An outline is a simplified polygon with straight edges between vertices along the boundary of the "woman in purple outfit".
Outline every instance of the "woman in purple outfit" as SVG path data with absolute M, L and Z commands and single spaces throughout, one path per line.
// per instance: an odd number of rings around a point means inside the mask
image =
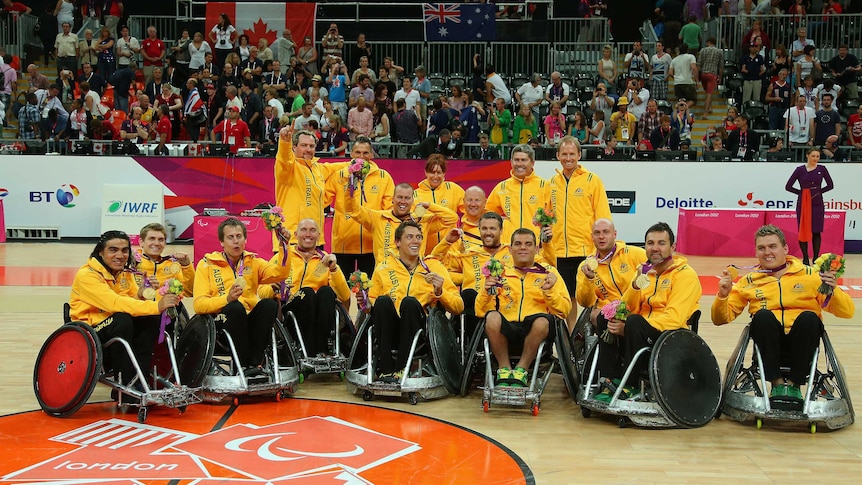
M 825 166 L 818 164 L 821 154 L 819 149 L 813 148 L 807 151 L 807 163 L 796 168 L 786 184 L 785 190 L 798 195 L 796 207 L 799 235 L 798 239 L 803 258 L 804 264 L 809 265 L 808 242 L 812 242 L 814 260 L 819 256 L 825 213 L 823 194 L 834 188 L 833 182 L 829 173 Z M 800 183 L 798 189 L 793 186 L 796 182 Z M 826 185 L 822 186 L 825 179 Z

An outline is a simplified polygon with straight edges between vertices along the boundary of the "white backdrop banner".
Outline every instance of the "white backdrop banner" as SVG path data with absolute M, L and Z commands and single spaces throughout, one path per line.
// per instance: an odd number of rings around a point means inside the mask
M 122 230 L 131 235 L 138 234 L 141 228 L 147 224 L 154 223 L 164 224 L 164 199 L 163 192 L 164 186 L 160 184 L 139 185 L 117 184 L 104 184 L 102 192 L 101 227 L 101 234 L 108 230 Z

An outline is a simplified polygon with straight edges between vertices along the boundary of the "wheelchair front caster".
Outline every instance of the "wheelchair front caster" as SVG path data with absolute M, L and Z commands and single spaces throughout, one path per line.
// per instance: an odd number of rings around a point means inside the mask
M 756 427 L 757 429 L 761 429 L 763 425 L 763 421 L 762 418 L 757 418 L 756 421 Z
M 531 411 L 533 416 L 538 416 L 540 411 L 540 408 L 538 404 L 535 403 L 531 405 Z
M 812 422 L 811 424 L 810 422 L 810 430 L 811 434 L 815 434 L 817 429 L 817 424 Z
M 486 413 L 488 413 L 490 409 L 490 402 L 487 400 L 483 400 L 482 404 L 483 406 L 483 411 Z
M 141 407 L 138 409 L 137 418 L 138 422 L 142 424 L 146 421 L 147 416 L 148 412 L 146 407 Z
M 408 398 L 410 405 L 414 405 L 418 404 L 418 396 L 415 392 L 412 392 L 408 393 Z
M 364 401 L 371 401 L 373 398 L 373 394 L 371 393 L 372 392 L 367 390 L 363 392 L 362 397 Z
M 592 410 L 588 408 L 582 406 L 581 409 L 581 413 L 582 417 L 586 419 L 590 418 L 592 414 Z
M 623 429 L 627 427 L 628 425 L 628 418 L 624 417 L 620 417 L 618 420 L 618 424 L 619 428 Z

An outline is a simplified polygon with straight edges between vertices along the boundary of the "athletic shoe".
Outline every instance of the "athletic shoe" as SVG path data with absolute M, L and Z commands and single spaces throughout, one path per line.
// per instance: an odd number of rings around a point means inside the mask
M 496 386 L 501 387 L 509 387 L 509 381 L 512 377 L 512 373 L 511 369 L 504 367 L 500 367 L 502 368 L 498 368 L 496 375 Z
M 789 398 L 802 400 L 803 396 L 801 390 L 799 386 L 791 385 L 787 385 L 787 395 Z
M 511 378 L 513 382 L 511 383 L 511 387 L 527 387 L 527 371 L 520 367 L 516 367 L 512 372 Z

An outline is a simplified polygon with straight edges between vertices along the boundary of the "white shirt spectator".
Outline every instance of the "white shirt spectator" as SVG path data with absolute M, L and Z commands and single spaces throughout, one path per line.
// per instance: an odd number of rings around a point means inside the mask
M 307 117 L 303 116 L 297 117 L 294 122 L 294 130 L 304 130 L 309 128 L 308 123 L 312 120 L 319 122 L 319 118 L 313 114 Z
M 832 94 L 833 98 L 833 108 L 834 108 L 840 92 L 842 88 L 837 83 L 833 85 L 832 89 L 826 90 L 822 83 L 816 87 L 817 91 L 817 96 L 818 102 L 815 110 L 823 110 L 822 100 L 822 96 L 827 93 Z
M 650 92 L 646 88 L 642 88 L 637 92 L 637 96 L 640 100 L 640 104 L 637 104 L 634 100 L 634 93 L 627 92 L 626 96 L 629 100 L 628 111 L 632 114 L 639 120 L 642 114 L 646 112 L 647 104 L 650 98 Z
M 405 99 L 405 106 L 407 110 L 412 110 L 419 102 L 420 95 L 418 90 L 412 89 L 408 94 L 403 88 L 398 90 L 395 94 L 394 98 L 394 102 L 396 102 L 400 99 Z
M 810 108 L 815 110 L 819 108 L 819 91 L 817 87 L 810 88 L 810 90 L 803 86 L 798 88 L 798 95 L 804 97 L 806 101 L 806 107 Z
M 682 54 L 673 59 L 671 63 L 671 67 L 674 71 L 674 84 L 695 84 L 691 67 L 692 64 L 696 64 L 696 59 L 692 54 L 686 53 L 687 54 Z
M 813 40 L 808 38 L 805 39 L 805 43 L 804 44 L 797 38 L 792 42 L 790 52 L 798 51 L 802 52 L 805 46 L 808 45 L 814 46 L 815 44 Z M 801 54 L 793 57 L 793 62 L 798 62 L 805 54 Z
M 540 84 L 534 87 L 531 82 L 525 82 L 522 86 L 518 88 L 517 92 L 520 97 L 522 103 L 530 104 L 543 99 L 543 86 Z M 538 112 L 538 106 L 532 108 Z
M 652 73 L 651 78 L 655 80 L 662 81 L 667 79 L 667 74 L 671 65 L 672 57 L 667 53 L 665 52 L 660 56 L 654 53 L 651 59 Z
M 280 100 L 276 98 L 271 98 L 267 103 L 268 105 L 273 107 L 275 119 L 280 119 L 283 114 L 284 116 L 284 107 Z
M 511 101 L 511 94 L 508 88 L 502 78 L 498 74 L 494 73 L 485 80 L 492 85 L 492 94 L 495 99 L 502 98 L 507 106 Z
M 785 112 L 784 118 L 789 120 L 789 141 L 792 143 L 807 143 L 814 134 L 809 132 L 810 123 L 816 115 L 814 109 L 807 107 L 801 110 L 794 106 Z

